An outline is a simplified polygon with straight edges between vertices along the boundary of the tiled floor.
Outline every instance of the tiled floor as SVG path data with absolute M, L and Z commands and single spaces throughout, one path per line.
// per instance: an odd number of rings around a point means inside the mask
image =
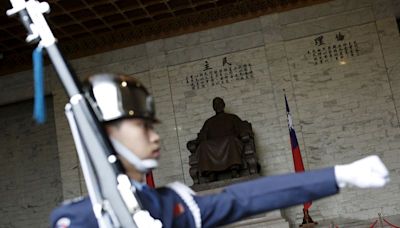
M 326 228 L 324 227 L 331 228 L 371 228 L 371 227 L 375 222 L 375 228 L 379 228 L 400 227 L 400 215 L 389 216 L 385 216 L 381 217 L 382 225 L 379 220 L 378 214 L 376 218 L 371 220 L 371 221 L 360 220 L 340 219 L 328 221 L 321 221 L 317 227 Z M 391 226 L 387 223 L 385 221 L 389 222 L 391 224 L 395 226 Z

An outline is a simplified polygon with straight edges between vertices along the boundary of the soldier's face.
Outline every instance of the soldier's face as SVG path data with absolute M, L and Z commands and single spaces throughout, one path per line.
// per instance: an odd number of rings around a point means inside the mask
M 146 120 L 140 119 L 125 119 L 120 121 L 120 123 L 116 125 L 106 126 L 107 131 L 109 136 L 117 140 L 133 152 L 137 156 L 141 159 L 158 159 L 160 156 L 160 137 L 155 131 L 151 122 Z

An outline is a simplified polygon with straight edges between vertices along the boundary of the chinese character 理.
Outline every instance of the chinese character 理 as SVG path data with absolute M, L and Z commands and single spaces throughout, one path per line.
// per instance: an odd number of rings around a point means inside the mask
M 323 40 L 325 38 L 322 36 L 320 36 L 314 39 L 314 41 L 316 46 L 320 46 L 324 44 L 325 44 Z

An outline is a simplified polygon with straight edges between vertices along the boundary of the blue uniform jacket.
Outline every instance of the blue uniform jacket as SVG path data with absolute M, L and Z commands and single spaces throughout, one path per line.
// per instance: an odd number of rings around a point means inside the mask
M 333 168 L 326 168 L 307 172 L 266 177 L 229 186 L 224 189 L 221 193 L 202 196 L 193 195 L 194 201 L 200 210 L 201 224 L 202 227 L 213 227 L 231 223 L 246 217 L 275 209 L 284 208 L 314 200 L 337 193 L 338 189 L 335 179 Z M 144 208 L 149 211 L 153 217 L 162 221 L 164 227 L 195 227 L 195 220 L 187 204 L 174 190 L 167 188 L 152 189 L 147 186 L 137 192 Z M 63 227 L 61 226 L 77 228 L 84 227 L 89 228 L 94 227 L 98 227 L 96 219 L 92 210 L 90 199 L 86 197 L 81 200 L 63 205 L 52 212 L 51 217 L 51 227 Z

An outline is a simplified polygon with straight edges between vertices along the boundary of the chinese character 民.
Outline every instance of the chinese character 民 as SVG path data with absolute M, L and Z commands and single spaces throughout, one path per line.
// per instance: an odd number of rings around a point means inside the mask
M 227 57 L 224 57 L 223 60 L 223 66 L 225 66 L 225 64 L 231 65 L 232 64 L 227 61 Z

